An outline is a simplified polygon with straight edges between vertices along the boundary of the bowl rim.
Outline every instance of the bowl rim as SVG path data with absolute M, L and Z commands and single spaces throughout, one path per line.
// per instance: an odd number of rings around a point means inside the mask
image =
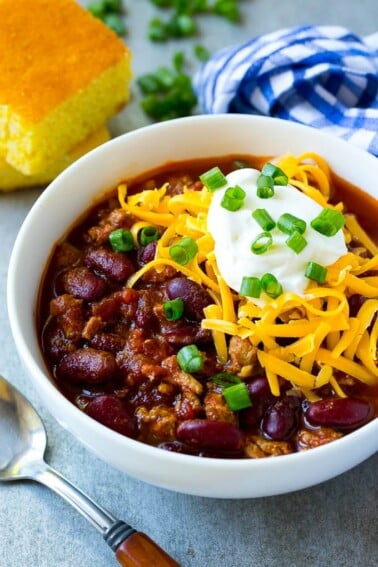
M 59 405 L 66 416 L 65 422 L 55 417 L 63 427 L 80 439 L 79 435 L 69 427 L 69 422 L 73 421 L 91 429 L 94 436 L 98 435 L 110 443 L 114 442 L 125 450 L 136 450 L 139 454 L 152 459 L 158 457 L 169 465 L 173 463 L 188 464 L 199 470 L 206 468 L 208 470 L 251 471 L 268 468 L 278 472 L 288 463 L 296 464 L 317 462 L 343 448 L 365 442 L 378 432 L 378 419 L 373 420 L 360 428 L 330 443 L 304 451 L 278 456 L 273 459 L 267 457 L 259 459 L 246 459 L 200 458 L 196 456 L 166 451 L 124 436 L 99 423 L 81 411 L 62 394 L 49 376 L 47 368 L 42 369 L 35 359 L 29 347 L 17 306 L 16 282 L 22 272 L 21 262 L 23 245 L 34 222 L 34 217 L 40 209 L 48 205 L 50 200 L 59 190 L 61 185 L 69 182 L 71 177 L 75 177 L 82 167 L 101 156 L 104 160 L 114 147 L 123 145 L 125 139 L 131 141 L 150 132 L 159 131 L 163 128 L 174 128 L 187 124 L 214 123 L 220 121 L 231 122 L 241 120 L 263 125 L 272 124 L 293 132 L 300 131 L 316 137 L 320 141 L 325 140 L 335 145 L 336 149 L 341 151 L 346 147 L 350 149 L 350 143 L 310 127 L 270 117 L 224 114 L 226 115 L 201 115 L 172 120 L 165 123 L 153 124 L 135 129 L 109 141 L 85 155 L 64 171 L 45 189 L 29 211 L 18 233 L 10 258 L 7 282 L 7 303 L 10 325 L 17 350 L 27 370 L 40 393 L 44 392 L 43 398 L 49 398 L 52 403 L 46 408 Z M 357 157 L 362 156 L 378 166 L 378 161 L 374 162 L 375 158 L 360 148 L 353 147 L 353 152 Z M 35 316 L 35 304 L 32 315 Z M 103 193 L 109 191 L 108 186 Z M 355 466 L 360 460 L 349 467 Z

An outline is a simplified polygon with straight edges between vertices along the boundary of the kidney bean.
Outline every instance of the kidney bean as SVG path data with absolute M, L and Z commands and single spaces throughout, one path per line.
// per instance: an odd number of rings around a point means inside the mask
M 313 403 L 309 405 L 305 413 L 306 420 L 312 425 L 329 427 L 333 427 L 337 429 L 346 429 L 351 430 L 360 427 L 369 421 L 373 416 L 373 405 L 368 401 L 355 398 L 328 398 Z
M 145 246 L 140 247 L 138 250 L 137 257 L 137 261 L 139 266 L 143 266 L 148 263 L 152 261 L 154 259 L 156 251 L 157 243 L 158 242 L 154 241 L 149 243 Z
M 123 282 L 134 273 L 135 270 L 132 261 L 123 253 L 117 252 L 101 247 L 102 248 L 92 249 L 87 252 L 84 258 L 84 262 L 87 267 L 97 270 L 113 281 L 118 282 Z
M 65 292 L 71 294 L 75 297 L 89 301 L 94 301 L 99 299 L 105 295 L 108 289 L 108 285 L 103 279 L 96 275 L 87 268 L 85 267 L 76 267 L 64 273 L 62 280 L 63 286 Z
M 243 428 L 250 429 L 257 426 L 267 408 L 273 403 L 276 398 L 272 395 L 268 381 L 265 377 L 258 377 L 246 384 L 249 392 L 252 403 L 252 406 L 241 411 L 239 414 L 240 423 Z
M 96 396 L 87 406 L 86 413 L 92 418 L 104 425 L 117 432 L 129 437 L 135 438 L 137 434 L 137 426 L 134 418 L 131 417 L 126 411 L 120 399 L 114 395 L 108 394 Z
M 73 352 L 77 348 L 73 340 L 67 339 L 62 328 L 57 323 L 53 318 L 43 331 L 43 349 L 47 356 L 53 363 L 57 363 L 62 357 L 70 352 Z
M 295 432 L 298 427 L 298 417 L 300 406 L 300 402 L 298 398 L 294 396 L 286 396 L 273 403 L 265 412 L 261 424 L 261 429 L 264 435 L 273 440 L 284 440 L 289 439 L 291 435 Z
M 98 350 L 107 351 L 115 354 L 124 349 L 126 341 L 125 337 L 123 337 L 114 333 L 98 333 L 91 339 L 90 343 L 92 347 Z
M 193 419 L 184 421 L 180 423 L 177 429 L 177 435 L 178 439 L 186 443 L 190 446 L 205 449 L 227 451 L 239 451 L 242 447 L 244 443 L 244 438 L 242 433 L 238 427 L 230 423 L 222 421 L 211 421 L 203 419 Z
M 166 288 L 169 299 L 182 298 L 184 302 L 184 314 L 188 319 L 198 321 L 202 320 L 203 316 L 203 309 L 212 302 L 212 300 L 208 293 L 199 285 L 185 277 L 176 277 L 169 281 Z
M 261 400 L 261 401 L 265 400 L 268 405 L 274 398 L 271 392 L 269 384 L 267 378 L 262 376 L 263 377 L 257 377 L 247 382 L 247 387 L 252 400 Z
M 82 383 L 95 384 L 109 381 L 116 376 L 118 369 L 115 358 L 111 353 L 90 348 L 80 348 L 75 351 L 64 356 L 57 366 L 57 374 L 59 378 L 67 380 L 72 383 Z

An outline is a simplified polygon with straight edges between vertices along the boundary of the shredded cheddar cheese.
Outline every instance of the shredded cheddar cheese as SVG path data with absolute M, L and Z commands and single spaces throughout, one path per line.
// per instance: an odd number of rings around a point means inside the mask
M 131 229 L 135 242 L 140 229 L 148 225 L 157 226 L 162 233 L 158 243 L 155 258 L 132 276 L 126 284 L 131 288 L 152 269 L 161 270 L 168 265 L 206 289 L 215 302 L 205 308 L 201 328 L 210 330 L 219 362 L 226 365 L 229 356 L 228 343 L 231 336 L 236 336 L 251 342 L 256 347 L 259 364 L 265 371 L 272 393 L 278 397 L 282 380 L 288 381 L 311 401 L 320 399 L 318 389 L 329 383 L 337 396 L 346 397 L 339 380 L 340 372 L 369 385 L 378 385 L 377 354 L 378 328 L 378 276 L 371 273 L 378 270 L 378 247 L 365 232 L 354 215 L 346 214 L 346 225 L 343 230 L 346 244 L 353 242 L 359 243 L 328 268 L 327 279 L 321 286 L 311 282 L 303 297 L 287 291 L 261 307 L 230 289 L 218 269 L 214 249 L 214 242 L 208 230 L 206 221 L 212 195 L 205 187 L 195 191 L 185 186 L 182 194 L 169 196 L 168 185 L 127 196 L 127 185 L 121 184 L 118 189 L 120 206 L 136 219 Z M 306 153 L 297 157 L 287 155 L 275 161 L 288 176 L 291 184 L 324 207 L 343 211 L 343 203 L 330 204 L 330 172 L 327 164 L 318 154 Z M 198 254 L 183 267 L 170 257 L 170 247 L 184 237 L 192 237 L 198 245 Z M 348 298 L 354 294 L 361 294 L 365 299 L 357 313 L 351 316 Z M 246 366 L 240 374 L 242 379 L 248 378 L 253 371 L 252 366 Z M 279 346 L 283 337 L 291 342 L 285 346 Z

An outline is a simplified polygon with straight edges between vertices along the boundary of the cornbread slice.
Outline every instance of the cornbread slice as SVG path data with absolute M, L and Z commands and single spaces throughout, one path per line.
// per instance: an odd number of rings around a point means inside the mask
M 73 0 L 0 0 L 0 155 L 12 166 L 24 174 L 31 175 L 44 172 L 89 134 L 102 126 L 107 120 L 124 106 L 129 96 L 130 67 L 131 55 L 127 47 L 112 31 Z
M 65 156 L 61 158 L 44 172 L 31 175 L 25 175 L 8 164 L 4 159 L 0 157 L 0 191 L 9 191 L 29 187 L 35 187 L 45 185 L 54 179 L 60 173 L 80 157 L 101 144 L 109 140 L 110 136 L 107 128 L 104 126 L 92 134 L 91 134 L 82 142 L 78 144 Z

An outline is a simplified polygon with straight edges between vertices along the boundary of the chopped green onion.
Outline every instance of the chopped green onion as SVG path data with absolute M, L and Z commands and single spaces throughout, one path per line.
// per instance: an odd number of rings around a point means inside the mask
M 183 73 L 179 73 L 174 76 L 173 84 L 169 87 L 164 85 L 160 86 L 158 91 L 150 93 L 142 100 L 140 104 L 145 113 L 151 118 L 160 121 L 190 115 L 197 102 L 196 96 L 193 91 L 191 80 L 189 76 Z M 161 76 L 158 74 L 157 80 L 161 81 Z M 168 81 L 168 75 L 164 78 Z
M 244 190 L 238 186 L 230 187 L 226 190 L 221 202 L 221 206 L 225 209 L 234 212 L 240 209 L 243 205 L 246 194 Z
M 193 12 L 197 13 L 206 12 L 208 8 L 208 0 L 192 0 L 191 4 L 194 4 L 193 8 Z M 180 2 L 180 0 L 176 0 L 176 2 Z
M 156 75 L 151 73 L 147 73 L 137 78 L 137 82 L 138 86 L 144 95 L 149 94 L 160 92 L 159 91 L 161 88 L 161 84 Z
M 172 62 L 174 67 L 177 72 L 181 72 L 183 68 L 185 61 L 185 56 L 183 51 L 178 51 L 174 53 Z
M 323 209 L 317 217 L 311 221 L 311 225 L 313 229 L 322 234 L 328 237 L 334 236 L 345 224 L 345 219 L 344 215 L 340 212 L 336 210 L 330 209 Z
M 105 14 L 121 12 L 122 8 L 122 0 L 101 0 L 95 1 L 90 3 L 87 7 L 88 11 L 93 15 L 98 18 L 102 19 Z
M 166 25 L 167 34 L 171 37 L 176 38 L 186 37 L 195 35 L 197 31 L 197 25 L 193 17 L 188 14 L 182 13 L 175 13 Z
M 105 14 L 102 19 L 103 22 L 113 31 L 119 36 L 124 36 L 126 32 L 126 28 L 120 15 L 113 13 L 108 13 L 110 14 Z
M 139 240 L 140 238 L 140 245 L 145 246 L 151 242 L 155 241 L 159 238 L 159 233 L 157 228 L 152 226 L 149 226 L 145 227 L 141 230 Z
M 290 234 L 296 231 L 302 234 L 305 232 L 307 225 L 305 221 L 289 213 L 283 213 L 279 218 L 277 222 L 277 226 L 281 232 L 283 232 L 286 234 Z
M 181 369 L 185 372 L 192 373 L 200 371 L 202 369 L 204 361 L 203 356 L 195 344 L 182 347 L 177 354 L 177 361 Z
M 282 294 L 283 291 L 282 286 L 274 275 L 269 273 L 267 273 L 262 276 L 261 281 L 261 286 L 264 292 L 270 297 L 275 298 Z
M 264 165 L 262 170 L 262 174 L 273 178 L 274 182 L 275 185 L 286 186 L 288 183 L 288 177 L 280 168 L 269 162 Z
M 210 191 L 214 191 L 226 185 L 227 181 L 224 175 L 218 166 L 216 166 L 199 176 L 199 178 L 202 182 Z
M 322 284 L 325 282 L 327 274 L 327 268 L 315 262 L 309 262 L 306 267 L 305 272 L 305 276 L 310 279 L 317 282 L 317 283 Z
M 242 279 L 242 281 L 239 293 L 243 296 L 252 297 L 258 298 L 261 293 L 261 284 L 259 278 L 251 276 L 252 277 L 244 276 Z
M 162 88 L 166 90 L 170 89 L 173 85 L 175 81 L 176 76 L 175 72 L 167 67 L 163 66 L 162 66 L 157 69 L 155 73 L 155 77 L 158 81 L 161 87 Z
M 269 231 L 273 229 L 276 225 L 276 224 L 266 209 L 256 209 L 252 212 L 252 216 L 264 231 Z
M 252 404 L 247 386 L 243 381 L 241 383 L 228 387 L 223 390 L 223 395 L 228 405 L 232 411 L 239 411 L 248 407 L 252 407 Z
M 234 375 L 226 373 L 219 373 L 212 377 L 214 378 L 213 379 L 214 383 L 225 388 L 226 388 L 232 385 L 238 384 L 242 382 L 240 378 Z
M 257 179 L 257 196 L 264 199 L 273 197 L 274 195 L 274 183 L 272 177 L 261 174 L 260 174 Z
M 293 250 L 296 254 L 298 254 L 306 247 L 308 243 L 307 241 L 300 232 L 297 231 L 293 231 L 285 242 L 287 246 Z
M 87 10 L 94 16 L 100 19 L 104 18 L 103 17 L 106 13 L 106 8 L 105 3 L 101 0 L 93 2 L 92 2 L 87 6 Z
M 154 5 L 160 8 L 165 8 L 172 7 L 173 5 L 173 0 L 150 0 Z
M 119 229 L 112 231 L 109 235 L 109 241 L 113 250 L 117 252 L 128 252 L 134 249 L 134 240 L 131 232 L 125 229 Z
M 122 9 L 122 0 L 103 0 L 103 4 L 105 5 L 105 9 L 109 12 L 120 12 Z
M 257 236 L 252 243 L 250 248 L 252 253 L 259 255 L 265 253 L 272 245 L 273 241 L 272 236 L 270 232 L 264 231 Z
M 186 237 L 181 240 L 175 244 L 170 247 L 169 253 L 172 259 L 181 265 L 185 265 L 191 261 L 195 257 L 198 252 L 198 246 L 194 239 L 190 237 Z
M 121 15 L 122 9 L 122 0 L 99 0 L 89 4 L 87 8 L 90 13 L 97 18 L 98 18 L 118 35 L 121 36 L 125 35 L 126 29 Z
M 240 20 L 241 16 L 237 5 L 236 4 L 236 0 L 216 0 L 212 7 L 212 11 L 216 14 L 223 17 L 232 22 L 236 22 Z
M 168 321 L 174 321 L 178 320 L 182 317 L 184 310 L 184 302 L 182 298 L 176 298 L 172 300 L 166 301 L 163 305 L 163 309 L 165 316 Z
M 159 18 L 154 18 L 149 22 L 148 29 L 148 37 L 151 41 L 162 42 L 166 41 L 168 38 L 168 33 L 166 28 L 166 24 Z
M 193 51 L 196 58 L 201 62 L 206 62 L 210 57 L 210 52 L 203 46 L 198 44 L 194 46 Z

